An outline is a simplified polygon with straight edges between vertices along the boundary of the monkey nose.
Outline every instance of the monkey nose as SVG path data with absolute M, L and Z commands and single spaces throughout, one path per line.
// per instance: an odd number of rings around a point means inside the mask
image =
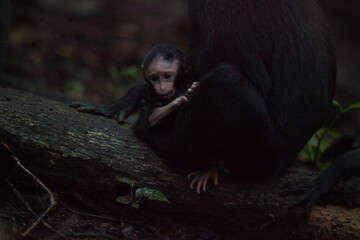
M 160 85 L 160 90 L 163 94 L 166 90 L 165 86 Z

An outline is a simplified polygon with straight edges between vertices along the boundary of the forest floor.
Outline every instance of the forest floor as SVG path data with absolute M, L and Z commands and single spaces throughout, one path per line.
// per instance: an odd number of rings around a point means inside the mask
M 227 239 L 238 239 L 229 233 L 215 233 L 205 226 L 198 226 L 190 225 L 183 221 L 177 216 L 154 214 L 155 210 L 139 209 L 134 209 L 130 207 L 119 204 L 119 208 L 115 209 L 104 209 L 100 212 L 96 209 L 84 205 L 71 199 L 61 199 L 57 198 L 57 204 L 43 220 L 52 227 L 50 229 L 40 222 L 25 238 L 20 237 L 18 234 L 26 229 L 37 220 L 31 215 L 24 204 L 10 188 L 5 192 L 1 190 L 0 207 L 0 239 L 4 240 L 11 239 L 22 239 L 37 240 L 44 239 L 48 240 L 53 239 L 67 239 L 62 236 L 72 240 L 84 239 L 88 240 L 99 239 L 119 239 L 136 240 L 140 239 L 169 240 L 173 239 L 180 240 L 189 240 L 193 239 L 204 240 Z M 29 183 L 22 183 L 16 182 L 17 189 L 35 213 L 39 215 L 49 206 L 49 196 L 36 187 L 29 187 Z M 118 216 L 113 216 L 112 211 L 123 213 Z

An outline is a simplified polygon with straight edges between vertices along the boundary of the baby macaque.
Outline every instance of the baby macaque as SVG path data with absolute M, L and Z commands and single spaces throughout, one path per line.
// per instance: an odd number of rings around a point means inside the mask
M 174 122 L 174 118 L 176 118 L 176 114 L 171 114 L 188 101 L 187 95 L 191 93 L 198 86 L 198 82 L 195 82 L 190 85 L 187 80 L 185 62 L 185 58 L 181 51 L 170 46 L 162 45 L 157 45 L 150 51 L 144 59 L 142 66 L 145 79 L 148 85 L 148 94 L 147 105 L 143 110 L 139 118 L 135 128 L 135 134 L 150 145 L 154 151 L 166 159 L 168 156 L 159 154 L 171 152 L 169 142 L 173 140 L 170 136 L 175 127 Z M 191 179 L 190 188 L 192 189 L 196 188 L 198 194 L 201 190 L 206 191 L 207 183 L 209 179 L 213 180 L 214 185 L 218 184 L 219 171 L 222 170 L 228 173 L 228 170 L 225 169 L 223 161 L 218 161 L 211 164 L 210 168 L 202 171 L 195 171 L 188 174 L 188 178 Z
M 142 67 L 144 74 L 145 82 L 134 87 L 122 98 L 113 103 L 104 106 L 98 107 L 77 101 L 71 102 L 70 106 L 74 107 L 77 111 L 101 115 L 116 119 L 120 124 L 124 123 L 124 119 L 128 117 L 137 109 L 143 105 L 145 99 L 147 104 L 146 112 L 150 113 L 148 117 L 151 126 L 155 126 L 177 108 L 187 101 L 185 94 L 191 93 L 198 83 L 189 84 L 187 78 L 185 68 L 185 58 L 183 53 L 179 50 L 173 47 L 166 45 L 157 45 L 150 50 L 143 60 Z
M 192 92 L 196 87 L 198 83 L 196 82 L 191 85 L 187 82 L 185 67 L 185 57 L 181 51 L 173 47 L 165 45 L 157 45 L 148 53 L 144 59 L 142 66 L 145 80 L 148 84 L 148 104 L 147 109 L 149 125 L 153 127 L 157 125 L 161 122 L 171 113 L 180 106 L 188 101 L 186 95 Z

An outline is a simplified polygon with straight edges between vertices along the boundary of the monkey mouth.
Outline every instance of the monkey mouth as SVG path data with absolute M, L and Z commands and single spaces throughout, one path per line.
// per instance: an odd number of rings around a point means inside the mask
M 175 91 L 172 91 L 166 94 L 159 95 L 160 98 L 163 99 L 167 99 L 173 96 L 174 92 Z

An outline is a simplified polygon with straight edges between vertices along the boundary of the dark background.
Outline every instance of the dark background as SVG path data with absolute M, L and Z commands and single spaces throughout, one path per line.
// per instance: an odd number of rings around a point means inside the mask
M 186 6 L 182 0 L 64 0 L 17 0 L 12 2 L 12 21 L 9 33 L 7 54 L 5 62 L 4 70 L 7 77 L 3 80 L 2 85 L 20 88 L 50 97 L 65 100 L 73 98 L 79 99 L 99 105 L 111 102 L 122 96 L 132 86 L 143 79 L 139 66 L 146 52 L 154 45 L 160 43 L 167 43 L 186 50 Z M 360 100 L 360 0 L 322 0 L 318 1 L 328 17 L 333 39 L 337 50 L 338 72 L 337 90 L 335 98 L 345 106 Z M 347 114 L 337 126 L 342 130 L 347 130 L 359 124 L 360 120 L 360 111 L 354 111 Z
M 140 66 L 143 56 L 157 43 L 167 43 L 186 50 L 186 8 L 183 0 L 12 0 L 12 20 L 9 32 L 7 53 L 4 62 L 4 77 L 0 79 L 0 87 L 4 86 L 26 90 L 51 98 L 68 102 L 74 99 L 80 99 L 98 105 L 108 103 L 124 95 L 130 87 L 143 80 Z M 321 0 L 319 2 L 329 19 L 329 24 L 334 42 L 337 50 L 338 70 L 337 88 L 335 97 L 342 105 L 347 106 L 360 100 L 360 0 Z M 135 236 L 127 239 L 138 239 L 138 235 L 161 234 L 165 236 L 171 236 L 175 239 L 214 239 L 207 237 L 214 235 L 209 229 L 186 225 L 176 216 L 170 218 L 163 216 L 148 216 L 144 208 L 145 213 L 138 218 L 151 219 L 151 223 L 136 226 L 129 232 Z M 360 110 L 353 110 L 341 118 L 335 129 L 343 132 L 360 125 Z M 89 219 L 81 220 L 76 226 L 70 227 L 76 232 L 85 232 L 98 231 L 104 220 Z M 66 209 L 61 207 L 46 220 L 54 227 L 63 222 Z M 32 206 L 46 206 L 45 197 L 40 201 L 31 187 L 25 198 L 29 200 Z M 7 210 L 12 214 L 22 210 L 16 200 L 9 199 L 7 208 L 1 206 L 3 210 Z M 126 219 L 133 219 L 133 212 L 125 210 L 120 217 Z M 49 235 L 49 231 L 43 228 L 36 232 L 40 237 L 33 239 L 43 239 L 43 235 Z M 112 223 L 116 228 L 108 232 L 112 233 L 124 228 Z M 336 108 L 332 109 L 331 119 L 336 113 Z M 7 15 L 0 11 L 0 19 Z M 3 6 L 4 0 L 0 0 L 0 7 Z M 4 237 L 0 228 L 0 238 Z M 220 237 L 215 239 L 234 239 Z

